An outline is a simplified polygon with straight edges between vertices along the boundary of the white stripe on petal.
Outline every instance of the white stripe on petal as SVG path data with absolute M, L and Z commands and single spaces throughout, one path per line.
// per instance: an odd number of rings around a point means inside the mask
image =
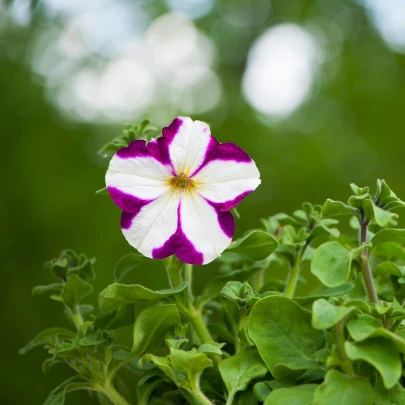
M 230 160 L 213 160 L 201 169 L 193 178 L 195 181 L 198 192 L 205 198 L 213 202 L 220 203 L 225 203 L 236 199 L 241 195 L 246 194 L 256 189 L 260 183 L 260 174 L 254 162 L 237 162 Z
M 113 156 L 106 174 L 106 183 L 107 187 L 113 187 L 125 193 L 144 200 L 155 199 L 169 190 L 168 181 L 171 175 L 171 169 L 169 165 L 164 165 L 152 157 L 145 157 L 143 156 L 123 159 L 117 156 Z
M 221 213 L 196 193 L 185 193 L 181 200 L 180 213 L 182 230 L 188 239 L 194 246 L 197 251 L 203 254 L 204 259 L 203 264 L 211 262 L 223 252 L 231 243 L 234 230 L 234 221 L 232 216 L 229 212 Z M 218 214 L 222 217 L 221 222 Z
M 129 244 L 136 248 L 139 252 L 148 257 L 152 258 L 152 253 L 153 249 L 161 247 L 176 231 L 178 222 L 178 208 L 180 200 L 180 194 L 176 192 L 169 192 L 149 204 L 144 206 L 140 211 L 133 219 L 129 228 L 122 231 Z
M 190 175 L 200 166 L 204 159 L 208 148 L 212 139 L 209 126 L 205 123 L 200 121 L 193 121 L 188 117 L 178 117 L 182 122 L 169 145 L 169 152 L 173 167 L 177 174 L 186 173 L 184 174 Z

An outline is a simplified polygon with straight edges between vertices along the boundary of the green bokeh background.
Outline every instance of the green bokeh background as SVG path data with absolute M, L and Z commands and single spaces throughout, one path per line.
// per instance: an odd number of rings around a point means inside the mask
M 348 0 L 255 1 L 256 6 L 266 2 L 272 6 L 266 19 L 253 27 L 240 29 L 225 21 L 223 11 L 230 1 L 214 0 L 209 12 L 194 21 L 195 25 L 212 40 L 217 49 L 215 69 L 223 83 L 223 101 L 216 109 L 192 117 L 214 123 L 211 130 L 218 140 L 236 142 L 253 157 L 261 171 L 262 186 L 240 205 L 241 218 L 237 224 L 237 236 L 260 224 L 260 218 L 280 211 L 291 212 L 304 201 L 322 203 L 326 198 L 347 199 L 349 182 L 374 187 L 376 178 L 384 178 L 399 196 L 405 197 L 403 150 L 405 146 L 405 56 L 398 49 L 392 50 L 383 40 L 361 2 Z M 96 157 L 96 151 L 107 139 L 115 136 L 127 121 L 103 124 L 93 121 L 84 123 L 67 117 L 46 97 L 45 82 L 31 71 L 30 56 L 33 35 L 40 30 L 64 23 L 63 16 L 46 14 L 46 5 L 39 1 L 7 0 L 0 7 L 0 127 L 3 150 L 1 161 L 2 194 L 0 216 L 3 231 L 1 285 L 2 310 L 0 400 L 2 404 L 41 404 L 52 389 L 71 373 L 59 365 L 48 375 L 42 375 L 41 366 L 46 354 L 38 349 L 23 357 L 18 355 L 18 349 L 43 328 L 60 325 L 68 326 L 57 303 L 43 297 L 30 297 L 33 285 L 51 282 L 52 278 L 42 266 L 44 261 L 57 255 L 65 247 L 97 257 L 95 293 L 89 303 L 96 304 L 96 295 L 112 281 L 112 270 L 116 260 L 132 250 L 122 236 L 119 225 L 119 211 L 107 196 L 95 196 L 95 190 L 102 187 L 106 163 Z M 267 29 L 283 22 L 315 27 L 321 21 L 326 28 L 329 22 L 341 28 L 340 47 L 337 55 L 323 64 L 307 99 L 297 110 L 282 120 L 264 119 L 247 103 L 240 89 L 250 45 Z M 129 276 L 127 282 L 138 282 L 153 289 L 164 288 L 167 282 L 160 262 L 154 262 L 151 266 Z M 154 0 L 134 2 L 126 1 L 127 7 L 142 7 L 150 22 L 169 11 L 167 2 Z M 195 269 L 195 287 L 198 291 L 217 270 L 215 264 Z M 10 9 L 23 2 L 29 18 L 23 23 L 12 21 Z M 68 396 L 67 404 L 93 403 L 84 392 Z M 229 63 L 227 49 L 236 44 L 243 57 Z M 324 47 L 334 47 L 338 38 L 330 35 Z M 249 4 L 248 0 L 236 4 Z

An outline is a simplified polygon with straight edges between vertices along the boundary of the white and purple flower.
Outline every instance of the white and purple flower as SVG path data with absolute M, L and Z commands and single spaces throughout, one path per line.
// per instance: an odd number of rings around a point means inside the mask
M 209 125 L 200 121 L 194 121 L 188 117 L 177 117 L 170 126 L 162 129 L 163 136 L 146 144 L 143 140 L 133 141 L 128 147 L 120 149 L 111 160 L 106 176 L 107 189 L 116 205 L 122 210 L 121 227 L 124 235 L 129 243 L 145 256 L 160 259 L 176 254 L 181 261 L 192 264 L 206 264 L 218 257 L 231 243 L 235 228 L 234 218 L 229 210 L 239 204 L 243 198 L 256 189 L 260 183 L 260 174 L 253 160 L 240 148 L 232 143 L 219 143 L 211 136 Z

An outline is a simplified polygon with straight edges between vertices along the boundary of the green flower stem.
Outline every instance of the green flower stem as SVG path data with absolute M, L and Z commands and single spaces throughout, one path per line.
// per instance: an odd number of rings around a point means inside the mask
M 393 324 L 390 329 L 392 332 L 396 332 L 396 331 L 402 323 L 402 319 L 398 319 L 400 320 L 396 320 Z
M 341 362 L 341 366 L 344 372 L 349 375 L 354 375 L 353 367 L 351 362 L 349 358 L 347 356 L 344 345 L 345 341 L 344 325 L 343 320 L 342 320 L 337 323 L 335 327 L 336 337 L 336 341 L 338 350 L 339 358 Z
M 290 274 L 287 286 L 285 292 L 288 297 L 292 298 L 294 295 L 300 271 L 301 263 L 297 262 L 296 262 L 292 268 Z
M 212 403 L 203 393 L 200 388 L 199 383 L 199 377 L 198 379 L 196 375 L 196 378 L 194 378 L 190 379 L 191 389 L 192 387 L 192 393 L 196 398 L 199 402 L 200 405 L 212 405 Z
M 376 291 L 372 275 L 369 267 L 368 252 L 366 247 L 362 253 L 359 259 L 365 286 L 370 303 L 371 302 L 378 304 L 379 300 Z M 367 230 L 369 221 L 361 219 L 360 224 L 361 227 L 360 232 L 360 245 L 364 245 L 367 240 Z
M 301 270 L 302 259 L 306 250 L 310 243 L 310 241 L 307 241 L 297 254 L 296 257 L 295 262 L 291 270 L 287 285 L 285 291 L 286 295 L 291 298 L 294 296 L 298 280 L 299 275 Z
M 179 285 L 183 282 L 181 275 L 181 270 L 182 264 L 177 258 L 174 254 L 164 260 L 165 269 L 168 277 L 171 288 L 173 288 Z
M 194 300 L 193 299 L 192 283 L 192 279 L 193 265 L 191 264 L 185 264 L 184 275 L 185 280 L 188 283 L 187 288 L 190 301 Z
M 65 307 L 67 311 L 70 315 L 74 324 L 75 324 L 76 329 L 79 330 L 82 325 L 83 325 L 84 321 L 79 308 L 77 306 L 74 312 L 73 310 L 72 312 L 71 308 L 66 305 L 65 306 Z
M 99 387 L 98 390 L 100 392 L 107 396 L 114 405 L 130 405 L 119 393 L 112 384 L 107 385 L 109 386 L 103 387 Z
M 240 315 L 239 331 L 240 330 L 246 330 L 247 322 L 247 311 L 245 308 L 241 308 Z M 246 340 L 241 340 L 237 331 L 236 336 L 236 352 L 238 353 L 246 349 L 247 344 Z

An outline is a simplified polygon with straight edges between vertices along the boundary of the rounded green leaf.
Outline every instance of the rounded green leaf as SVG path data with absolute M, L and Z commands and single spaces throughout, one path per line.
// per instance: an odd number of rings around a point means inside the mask
M 92 285 L 82 279 L 78 275 L 74 274 L 69 276 L 63 290 L 62 295 L 64 302 L 67 306 L 73 310 L 77 307 L 81 300 L 90 295 L 93 290 Z
M 344 283 L 348 279 L 351 269 L 351 252 L 345 248 L 338 242 L 333 241 L 322 244 L 315 252 L 311 265 L 311 271 L 326 287 L 336 287 Z
M 372 246 L 372 250 L 373 250 L 379 245 L 383 243 L 390 242 L 392 242 L 400 244 L 405 244 L 405 229 L 386 229 L 381 231 L 374 235 L 374 236 L 371 240 Z
M 317 329 L 328 329 L 336 324 L 347 315 L 358 308 L 354 307 L 346 307 L 336 306 L 331 304 L 324 299 L 319 299 L 313 303 L 312 312 L 312 326 Z
M 133 346 L 131 354 L 131 357 L 137 357 L 142 355 L 149 350 L 158 348 L 164 341 L 166 333 L 172 328 L 180 322 L 180 317 L 176 305 L 173 304 L 163 305 L 158 304 L 147 308 L 140 313 L 136 319 L 133 332 Z
M 322 209 L 322 214 L 326 217 L 344 215 L 355 215 L 359 216 L 359 211 L 352 207 L 339 201 L 335 201 L 330 199 L 327 199 L 325 203 L 323 204 Z
M 311 313 L 303 309 L 293 301 L 285 297 L 279 296 L 269 296 L 258 301 L 254 306 L 248 319 L 248 334 L 256 345 L 260 354 L 266 365 L 275 378 L 279 379 L 289 374 L 301 374 L 308 368 L 318 367 L 318 363 L 314 359 L 314 354 L 325 346 L 325 332 L 313 328 L 311 324 Z M 291 373 L 290 370 L 297 370 Z
M 372 405 L 374 397 L 373 391 L 368 378 L 345 375 L 335 370 L 330 370 L 326 375 L 323 383 L 316 389 L 313 401 L 310 405 Z
M 230 245 L 227 250 L 247 257 L 252 260 L 258 261 L 267 258 L 278 247 L 278 243 L 271 235 L 264 231 L 258 230 L 253 230 L 244 235 L 241 239 Z
M 228 392 L 230 396 L 234 396 L 236 392 L 245 390 L 251 381 L 257 378 L 263 377 L 268 371 L 256 349 L 237 353 L 237 354 L 226 359 L 219 364 L 219 370 Z
M 389 389 L 395 386 L 401 377 L 402 365 L 400 354 L 395 344 L 390 340 L 383 337 L 376 337 L 357 343 L 345 342 L 345 349 L 348 356 L 351 360 L 362 360 L 372 365 L 377 369 L 381 376 L 385 387 Z
M 307 385 L 294 386 L 296 387 L 280 388 L 275 390 L 271 392 L 264 403 L 264 405 L 311 405 L 313 398 L 315 390 L 318 387 L 314 384 L 305 384 Z

